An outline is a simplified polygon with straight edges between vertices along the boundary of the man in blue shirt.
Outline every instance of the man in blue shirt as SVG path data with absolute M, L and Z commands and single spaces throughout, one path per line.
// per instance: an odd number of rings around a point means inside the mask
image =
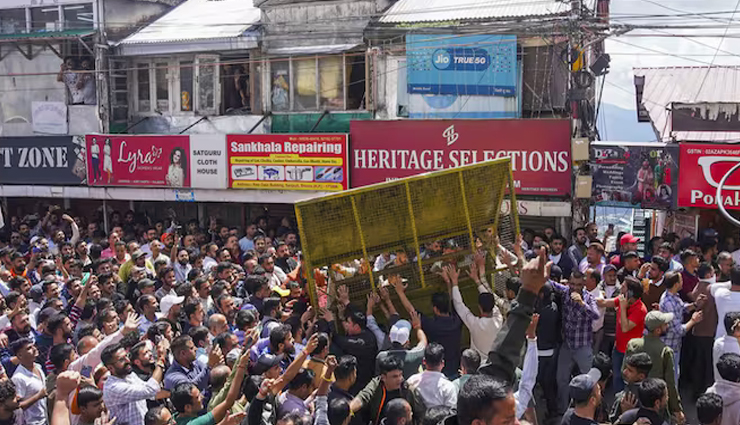
M 190 335 L 181 335 L 173 340 L 171 344 L 172 353 L 175 360 L 166 372 L 164 378 L 164 388 L 170 392 L 179 384 L 185 382 L 193 383 L 199 390 L 204 391 L 208 387 L 210 370 L 214 367 L 224 362 L 223 356 L 219 347 L 215 344 L 208 357 L 208 362 L 205 367 L 196 361 L 196 348 Z

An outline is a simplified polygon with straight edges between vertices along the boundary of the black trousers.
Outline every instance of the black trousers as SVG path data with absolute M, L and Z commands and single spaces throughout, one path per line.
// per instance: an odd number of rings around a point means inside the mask
M 714 383 L 713 356 L 713 351 L 714 337 L 700 337 L 692 335 L 683 342 L 689 358 L 684 362 L 682 358 L 682 380 L 685 373 L 689 379 L 690 387 L 693 391 L 695 398 L 702 394 Z
M 557 360 L 558 350 L 555 350 L 555 352 L 551 357 L 538 357 L 538 369 L 537 382 L 541 389 L 544 397 L 547 410 L 546 418 L 551 418 L 558 414 L 558 401 L 556 373 L 557 369 Z

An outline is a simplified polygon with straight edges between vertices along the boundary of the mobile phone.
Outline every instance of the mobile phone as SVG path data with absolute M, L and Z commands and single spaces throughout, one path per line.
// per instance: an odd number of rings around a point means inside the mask
M 608 224 L 608 226 L 609 230 L 613 230 L 615 226 L 613 223 L 612 223 Z

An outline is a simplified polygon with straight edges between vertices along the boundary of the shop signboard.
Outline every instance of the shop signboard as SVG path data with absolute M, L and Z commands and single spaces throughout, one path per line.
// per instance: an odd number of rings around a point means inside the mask
M 503 157 L 510 157 L 516 193 L 523 195 L 556 196 L 568 196 L 571 192 L 571 157 L 570 122 L 566 119 L 552 119 L 530 120 L 503 119 L 499 120 L 419 120 L 397 121 L 352 121 L 350 129 L 353 153 L 351 179 L 353 188 L 427 172 L 456 167 Z
M 267 134 L 265 135 L 227 135 L 227 141 L 229 172 L 228 182 L 230 188 L 241 189 L 306 190 L 317 191 L 337 191 L 346 190 L 349 186 L 349 175 L 348 143 L 346 134 Z
M 625 143 L 593 142 L 590 147 L 590 164 L 592 176 L 592 203 L 604 206 L 612 206 L 648 209 L 675 209 L 678 184 L 678 169 L 679 161 L 678 146 L 669 144 L 655 143 Z
M 678 207 L 694 207 L 716 209 L 717 205 L 716 193 L 720 182 L 733 166 L 740 162 L 740 147 L 727 144 L 706 144 L 680 143 L 680 151 L 681 171 L 679 177 L 679 184 Z M 730 176 L 724 184 L 720 199 L 726 209 L 740 209 L 740 170 Z
M 95 186 L 125 186 L 191 188 L 226 188 L 225 170 L 226 164 L 225 137 L 220 135 L 86 135 L 89 184 Z
M 0 138 L 0 184 L 28 184 L 51 185 L 80 185 L 85 184 L 86 175 L 85 170 L 85 146 L 83 138 L 75 136 L 51 136 L 49 137 L 6 137 Z
M 470 95 L 515 97 L 518 78 L 517 65 L 517 39 L 515 35 L 490 35 L 452 36 L 448 34 L 425 34 L 413 34 L 406 37 L 407 67 L 407 93 L 446 95 Z

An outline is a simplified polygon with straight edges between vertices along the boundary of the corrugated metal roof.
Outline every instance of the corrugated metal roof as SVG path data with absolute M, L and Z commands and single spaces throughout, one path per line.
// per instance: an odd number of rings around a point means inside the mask
M 642 105 L 647 109 L 651 122 L 663 141 L 669 141 L 672 137 L 679 141 L 687 141 L 740 142 L 740 132 L 708 132 L 704 131 L 680 132 L 672 132 L 670 113 L 671 104 L 676 102 L 683 103 L 735 103 L 740 102 L 740 67 L 714 66 L 712 67 L 671 67 L 649 68 L 633 68 L 634 75 L 645 77 Z
M 479 19 L 496 18 L 534 17 L 558 15 L 569 13 L 571 9 L 570 1 L 552 0 L 400 0 L 383 14 L 379 21 L 381 23 L 401 23 Z
M 251 0 L 188 0 L 167 14 L 123 40 L 120 44 L 138 44 L 172 42 L 195 40 L 231 38 L 239 36 L 260 20 L 261 13 L 259 8 L 254 7 Z

